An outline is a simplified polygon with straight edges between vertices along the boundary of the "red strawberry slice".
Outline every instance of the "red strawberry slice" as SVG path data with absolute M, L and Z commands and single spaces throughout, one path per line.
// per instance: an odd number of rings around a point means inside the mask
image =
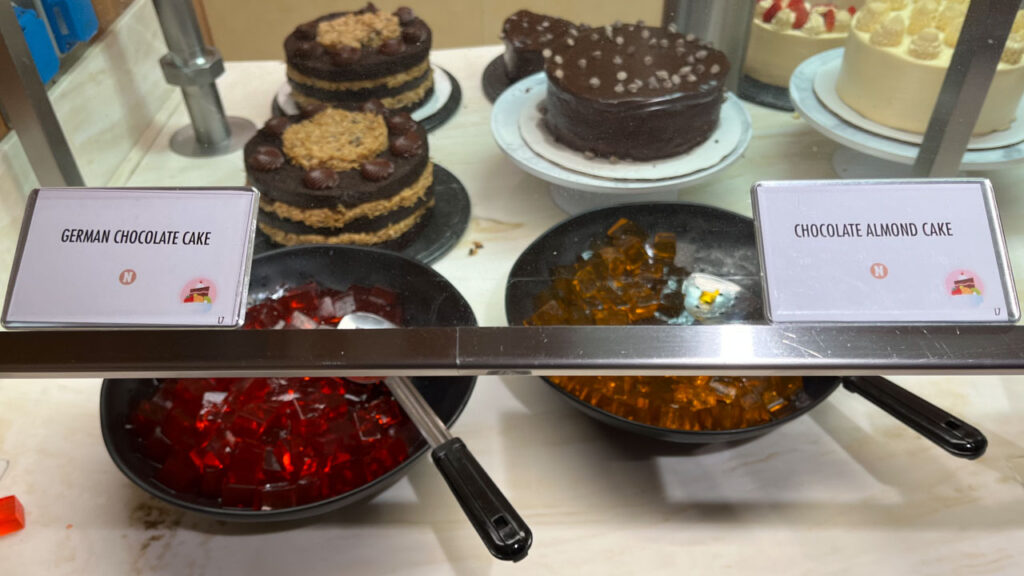
M 830 9 L 823 14 L 825 26 L 827 32 L 831 32 L 834 30 L 836 19 L 835 9 Z
M 847 10 L 851 16 L 854 16 L 856 14 L 857 8 L 854 6 L 850 6 Z
M 809 11 L 803 0 L 789 0 L 787 8 L 794 12 L 795 16 L 793 27 L 793 29 L 801 29 L 806 23 L 809 17 Z
M 782 7 L 781 0 L 776 0 L 765 12 L 762 18 L 764 23 L 771 23 L 777 13 L 781 11 Z

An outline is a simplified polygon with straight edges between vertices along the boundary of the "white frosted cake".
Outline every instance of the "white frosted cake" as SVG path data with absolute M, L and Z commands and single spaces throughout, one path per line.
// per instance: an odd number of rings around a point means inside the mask
M 743 71 L 752 78 L 771 85 L 786 87 L 793 72 L 800 63 L 817 53 L 842 46 L 849 30 L 852 16 L 856 11 L 855 6 L 841 7 L 834 3 L 813 3 L 800 0 L 760 0 L 756 6 Z
M 890 0 L 869 2 L 854 18 L 852 30 L 847 40 L 836 87 L 837 94 L 846 104 L 868 119 L 893 128 L 919 133 L 925 132 L 958 39 L 969 2 L 965 0 Z M 974 130 L 976 135 L 1007 129 L 1015 120 L 1015 112 L 1024 90 L 1024 13 L 1019 12 Z

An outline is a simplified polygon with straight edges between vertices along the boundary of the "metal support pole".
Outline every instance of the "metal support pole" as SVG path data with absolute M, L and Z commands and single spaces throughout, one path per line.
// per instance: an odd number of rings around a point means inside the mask
M 255 126 L 246 119 L 226 117 L 215 82 L 225 69 L 219 51 L 204 44 L 192 0 L 154 0 L 154 4 L 169 51 L 159 60 L 167 82 L 180 87 L 193 125 L 184 127 L 172 135 L 171 148 L 179 154 L 200 157 L 221 155 L 239 149 L 255 131 Z
M 969 6 L 960 35 L 914 166 L 914 175 L 920 177 L 955 177 L 993 79 L 1017 12 L 1021 5 L 1021 0 L 973 0 Z
M 663 27 L 673 22 L 680 32 L 693 34 L 703 40 L 708 41 L 727 55 L 731 66 L 730 71 L 726 79 L 726 87 L 733 92 L 737 92 L 741 76 L 748 43 L 755 0 L 731 0 L 727 2 L 720 0 L 665 0 L 663 5 L 662 20 Z
M 0 80 L 0 106 L 4 110 L 7 121 L 17 134 L 41 186 L 50 187 L 81 186 L 85 184 L 35 65 L 11 4 L 0 0 Z

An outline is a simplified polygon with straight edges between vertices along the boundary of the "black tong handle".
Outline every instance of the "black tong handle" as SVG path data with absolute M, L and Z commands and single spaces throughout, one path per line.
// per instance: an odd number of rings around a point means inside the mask
M 843 377 L 843 385 L 848 391 L 859 394 L 875 405 L 951 454 L 960 458 L 975 459 L 983 455 L 987 448 L 987 439 L 980 430 L 933 404 L 880 376 Z
M 532 532 L 472 454 L 461 439 L 455 437 L 432 449 L 432 459 L 465 513 L 492 555 L 502 560 L 518 561 L 525 558 L 532 543 Z

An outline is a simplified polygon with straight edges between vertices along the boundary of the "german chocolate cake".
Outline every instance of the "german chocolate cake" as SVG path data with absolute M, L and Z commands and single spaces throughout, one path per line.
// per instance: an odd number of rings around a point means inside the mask
M 545 69 L 548 80 L 545 125 L 558 141 L 570 148 L 599 156 L 623 159 L 648 160 L 679 155 L 704 142 L 716 128 L 724 95 L 724 81 L 730 67 L 725 54 L 691 35 L 684 36 L 669 29 L 617 23 L 606 27 L 581 30 L 570 29 L 566 37 L 548 51 Z
M 422 227 L 433 205 L 433 166 L 429 159 L 425 131 L 405 112 L 385 112 L 381 104 L 373 101 L 359 112 L 327 107 L 309 118 L 291 117 L 274 117 L 246 144 L 244 154 L 249 182 L 261 192 L 258 227 L 274 242 L 283 245 L 320 243 L 350 244 L 399 248 L 410 241 Z
M 544 66 L 543 50 L 555 47 L 556 42 L 562 41 L 570 28 L 579 28 L 568 21 L 531 12 L 527 10 L 520 10 L 507 18 L 503 25 L 502 34 L 505 50 L 503 57 L 507 76 L 510 80 L 515 81 L 543 70 Z
M 433 81 L 429 58 L 432 36 L 430 28 L 407 7 L 400 8 L 392 14 L 379 11 L 371 4 L 355 12 L 332 13 L 300 25 L 286 39 L 284 44 L 287 66 L 287 74 L 293 97 L 300 107 L 324 103 L 353 110 L 372 99 L 378 99 L 389 109 L 413 109 L 429 97 L 433 89 Z

